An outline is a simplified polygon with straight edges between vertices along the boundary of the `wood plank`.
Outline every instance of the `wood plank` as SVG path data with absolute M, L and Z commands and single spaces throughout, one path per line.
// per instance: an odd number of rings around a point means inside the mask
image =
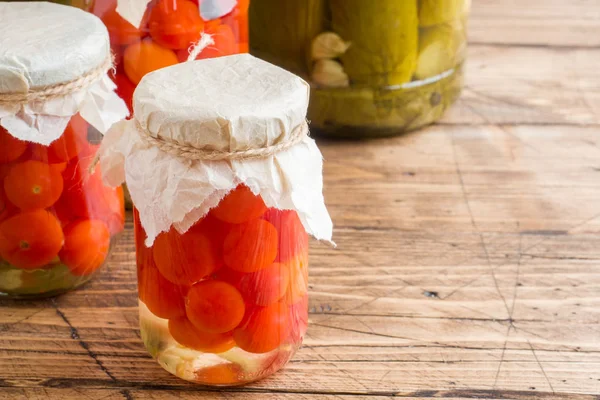
M 465 86 L 461 99 L 447 113 L 441 122 L 453 124 L 534 124 L 547 126 L 552 125 L 597 125 L 600 120 L 600 71 L 597 66 L 600 55 L 600 49 L 508 47 L 472 44 L 469 48 L 466 70 Z
M 472 5 L 472 10 L 469 29 L 471 43 L 496 44 L 503 46 L 517 45 L 540 46 L 596 47 L 600 46 L 600 7 L 597 0 L 530 0 L 525 3 L 519 0 L 473 0 Z
M 337 228 L 348 228 L 396 229 L 432 232 L 449 229 L 455 232 L 472 232 L 474 222 L 480 232 L 531 232 L 540 231 L 559 232 L 574 229 L 589 229 L 597 232 L 598 221 L 592 218 L 600 213 L 598 172 L 600 149 L 597 145 L 596 127 L 572 127 L 568 129 L 525 125 L 517 127 L 475 126 L 437 126 L 398 138 L 371 142 L 368 147 L 349 143 L 321 142 L 325 160 L 325 193 Z M 353 191 L 357 191 L 364 196 L 348 196 Z
M 74 398 L 78 399 L 99 400 L 158 400 L 183 399 L 248 400 L 386 400 L 400 397 L 409 400 L 422 400 L 434 398 L 441 398 L 451 400 L 459 400 L 485 397 L 490 400 L 499 400 L 509 398 L 516 400 L 538 398 L 551 393 L 542 393 L 539 397 L 532 392 L 486 391 L 428 391 L 409 393 L 398 393 L 394 396 L 378 395 L 333 395 L 317 393 L 271 393 L 237 390 L 233 392 L 226 392 L 202 389 L 190 391 L 174 390 L 106 389 L 58 389 L 12 388 L 0 393 L 0 400 L 37 400 Z M 552 398 L 559 400 L 594 400 L 593 396 L 569 394 L 552 395 Z

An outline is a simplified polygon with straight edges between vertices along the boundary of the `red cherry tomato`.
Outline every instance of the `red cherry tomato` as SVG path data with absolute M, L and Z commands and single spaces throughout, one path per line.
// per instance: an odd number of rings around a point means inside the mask
M 209 235 L 201 231 L 194 230 L 190 230 L 184 234 L 180 234 L 173 228 L 168 232 L 160 234 L 156 239 L 153 248 L 154 259 L 158 268 L 165 277 L 172 282 L 177 284 L 190 286 L 195 283 L 205 278 L 221 267 L 222 263 L 221 255 L 219 246 L 213 241 Z
M 265 213 L 264 218 L 276 227 L 278 231 L 278 252 L 277 261 L 284 263 L 299 255 L 307 252 L 309 247 L 308 236 L 296 212 L 291 210 L 279 210 L 271 208 Z
M 0 256 L 9 263 L 18 268 L 29 270 L 43 268 L 56 258 L 64 243 L 64 235 L 59 221 L 54 215 L 43 209 L 21 212 L 3 221 L 0 225 Z
M 185 49 L 198 41 L 204 28 L 204 23 L 200 16 L 198 6 L 191 1 L 187 0 L 160 0 L 158 4 L 151 10 L 149 17 L 149 29 L 153 40 L 160 45 L 173 50 Z
M 285 295 L 289 285 L 290 274 L 288 266 L 277 263 L 275 263 L 268 267 L 246 275 L 242 277 L 239 284 L 240 290 L 247 302 L 258 305 L 265 306 L 277 302 Z
M 291 330 L 288 306 L 284 303 L 278 302 L 265 307 L 258 306 L 248 310 L 248 314 L 239 328 L 235 329 L 233 335 L 237 345 L 244 350 L 253 353 L 266 353 L 276 349 L 288 338 Z
M 207 280 L 193 285 L 187 295 L 186 308 L 187 316 L 194 326 L 199 330 L 211 333 L 224 333 L 233 330 L 242 321 L 245 311 L 245 305 L 242 297 L 238 290 L 233 286 L 225 282 L 211 280 Z
M 108 30 L 111 44 L 114 45 L 127 45 L 138 41 L 145 35 L 144 32 L 134 26 L 123 18 L 117 13 L 116 8 L 113 8 L 106 12 L 101 18 Z
M 100 268 L 104 263 L 108 255 L 110 244 L 110 231 L 104 222 L 99 220 L 93 220 L 83 219 L 68 225 L 64 230 L 65 242 L 63 247 L 59 253 L 60 259 L 70 270 L 73 275 L 78 276 L 89 276 Z
M 187 288 L 175 284 L 164 278 L 154 263 L 151 256 L 145 255 L 147 252 L 137 255 L 138 259 L 138 287 L 140 300 L 145 303 L 149 310 L 158 317 L 166 319 L 171 319 L 185 316 L 185 309 L 184 298 Z
M 62 221 L 78 218 L 98 219 L 106 223 L 112 236 L 124 230 L 124 206 L 123 189 L 106 187 L 102 181 L 100 165 L 96 165 L 94 172 L 89 170 L 98 146 L 87 145 L 88 149 L 80 152 L 78 156 L 69 161 L 65 170 L 62 174 L 64 181 L 64 191 L 55 206 L 56 211 Z
M 223 244 L 223 255 L 225 263 L 229 268 L 242 272 L 254 272 L 271 265 L 275 260 L 277 253 L 277 232 L 274 226 L 267 221 L 258 219 L 244 224 L 238 225 L 231 229 Z
M 227 25 L 220 25 L 206 30 L 206 33 L 211 34 L 214 42 L 214 44 L 207 47 L 200 53 L 196 59 L 206 59 L 232 55 L 237 53 L 237 42 L 234 34 L 231 28 Z
M 259 217 L 264 214 L 267 209 L 261 197 L 256 195 L 245 185 L 240 185 L 228 194 L 212 212 L 214 216 L 223 221 L 233 224 L 240 224 Z
M 176 55 L 173 51 L 158 44 L 147 38 L 141 41 L 131 44 L 125 50 L 123 54 L 123 67 L 126 75 L 133 84 L 137 85 L 145 75 L 156 70 L 170 66 L 178 63 L 178 59 Z
M 63 179 L 59 171 L 51 168 L 49 164 L 38 161 L 31 160 L 13 165 L 8 174 L 4 180 L 4 190 L 6 195 L 10 202 L 23 210 L 30 210 L 48 208 L 57 202 L 61 195 L 64 186 Z

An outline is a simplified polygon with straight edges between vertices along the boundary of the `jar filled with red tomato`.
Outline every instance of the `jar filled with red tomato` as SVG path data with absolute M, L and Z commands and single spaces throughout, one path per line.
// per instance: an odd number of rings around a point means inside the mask
M 100 168 L 93 172 L 88 168 L 99 147 L 102 132 L 128 114 L 125 104 L 114 92 L 115 86 L 107 75 L 111 62 L 108 34 L 100 19 L 75 8 L 47 3 L 0 3 L 0 35 L 2 42 L 0 55 L 0 294 L 15 297 L 43 297 L 58 294 L 83 284 L 104 264 L 115 237 L 124 229 L 123 189 L 103 186 Z
M 142 337 L 148 350 L 167 371 L 186 380 L 211 385 L 236 385 L 258 380 L 282 368 L 300 346 L 308 324 L 308 236 L 331 242 L 332 226 L 322 195 L 322 156 L 308 132 L 306 116 L 310 86 L 297 76 L 249 55 L 235 56 L 188 62 L 153 72 L 143 79 L 135 94 L 133 119 L 115 125 L 107 134 L 99 153 L 106 183 L 116 185 L 127 181 L 135 209 L 135 231 Z
M 101 18 L 109 30 L 112 48 L 116 58 L 117 69 L 113 78 L 118 87 L 118 94 L 131 106 L 133 91 L 144 75 L 155 70 L 188 60 L 190 50 L 200 39 L 202 34 L 209 34 L 213 43 L 195 58 L 204 59 L 248 52 L 248 16 L 249 0 L 160 0 L 145 1 L 118 0 L 96 0 L 92 9 L 93 13 Z

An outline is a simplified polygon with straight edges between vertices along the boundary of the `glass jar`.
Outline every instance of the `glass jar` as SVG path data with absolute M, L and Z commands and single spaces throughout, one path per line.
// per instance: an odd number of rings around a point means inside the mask
M 370 137 L 394 135 L 432 123 L 441 117 L 446 109 L 459 97 L 463 83 L 463 66 L 466 54 L 466 25 L 471 0 L 387 0 L 375 1 L 353 0 L 291 0 L 283 2 L 278 0 L 254 0 L 250 8 L 252 53 L 302 76 L 311 82 L 312 94 L 308 116 L 317 132 L 336 137 Z M 269 24 L 275 18 L 279 24 Z
M 133 199 L 142 338 L 148 350 L 166 370 L 183 379 L 209 385 L 237 385 L 257 380 L 276 372 L 291 358 L 301 343 L 308 325 L 308 234 L 331 242 L 332 225 L 322 197 L 322 156 L 308 132 L 306 113 L 309 92 L 307 83 L 289 72 L 248 55 L 235 56 L 188 62 L 153 72 L 146 77 L 134 93 L 135 111 L 133 119 L 116 125 L 107 134 L 99 153 L 107 183 L 119 185 L 125 178 Z
M 110 188 L 103 185 L 99 168 L 92 174 L 89 169 L 99 145 L 88 142 L 88 123 L 78 115 L 74 115 L 62 136 L 47 146 L 18 140 L 0 127 L 0 166 L 2 185 L 0 191 L 2 210 L 0 214 L 0 293 L 18 297 L 51 296 L 76 287 L 88 281 L 105 262 L 114 239 L 124 228 L 124 200 L 122 188 Z
M 52 296 L 74 288 L 88 281 L 105 262 L 115 238 L 124 229 L 124 202 L 122 189 L 103 186 L 99 167 L 92 172 L 91 165 L 98 149 L 102 130 L 127 114 L 127 107 L 116 95 L 106 74 L 111 66 L 107 31 L 96 17 L 74 8 L 48 3 L 2 3 L 0 7 L 0 20 L 5 21 L 0 28 L 0 36 L 4 40 L 0 55 L 0 80 L 4 84 L 0 93 L 0 294 L 18 298 Z M 47 30 L 55 34 L 47 38 Z M 19 61 L 16 67 L 11 60 Z M 94 121 L 94 128 L 87 120 Z
M 143 244 L 144 236 L 137 213 L 135 223 L 140 305 L 141 334 L 147 349 L 166 370 L 186 379 L 209 385 L 233 385 L 258 380 L 280 369 L 298 349 L 306 332 L 308 321 L 308 237 L 295 211 L 285 211 L 267 208 L 260 196 L 256 196 L 245 186 L 240 186 L 223 199 L 221 203 L 183 235 L 173 230 L 160 234 L 150 249 Z M 208 365 L 181 362 L 181 360 L 206 360 Z
M 203 32 L 211 35 L 215 42 L 199 54 L 196 59 L 204 59 L 248 52 L 248 16 L 249 0 L 226 2 L 219 0 L 203 0 L 200 9 L 197 0 L 161 0 L 149 2 L 140 23 L 127 14 L 123 17 L 116 11 L 117 5 L 116 0 L 96 0 L 91 11 L 101 18 L 109 30 L 111 43 L 117 66 L 113 79 L 117 85 L 117 92 L 126 102 L 131 109 L 133 91 L 144 75 L 157 69 L 188 60 L 190 47 L 199 41 Z M 221 3 L 233 3 L 231 7 L 220 8 Z M 138 1 L 130 7 L 141 7 Z M 128 0 L 119 0 L 126 4 Z

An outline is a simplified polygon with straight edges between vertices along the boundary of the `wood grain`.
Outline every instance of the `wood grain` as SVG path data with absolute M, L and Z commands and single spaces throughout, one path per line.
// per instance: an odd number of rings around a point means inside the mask
M 600 5 L 597 0 L 530 0 L 526 2 L 519 0 L 472 0 L 472 17 L 470 23 L 470 38 L 472 44 L 492 44 L 503 47 L 516 45 L 534 47 L 542 47 L 546 46 L 571 48 L 575 47 L 586 48 L 597 48 L 600 44 Z
M 455 124 L 482 125 L 494 124 L 507 125 L 523 124 L 561 127 L 567 125 L 598 125 L 600 112 L 600 71 L 597 67 L 600 56 L 600 49 L 558 48 L 547 47 L 533 48 L 525 46 L 503 47 L 492 45 L 470 45 L 466 72 L 466 83 L 462 97 L 443 119 L 441 123 Z
M 311 250 L 310 325 L 305 344 L 285 370 L 262 382 L 233 389 L 211 389 L 185 383 L 162 370 L 148 355 L 140 341 L 131 222 L 102 274 L 82 289 L 55 299 L 35 302 L 0 300 L 0 399 L 320 399 L 369 400 L 398 398 L 597 399 L 600 392 L 600 68 L 600 7 L 596 0 L 532 0 L 525 6 L 517 0 L 474 0 L 470 55 L 464 96 L 438 125 L 396 138 L 367 142 L 335 142 L 318 139 L 325 158 L 325 194 L 335 225 L 336 250 L 314 242 Z

